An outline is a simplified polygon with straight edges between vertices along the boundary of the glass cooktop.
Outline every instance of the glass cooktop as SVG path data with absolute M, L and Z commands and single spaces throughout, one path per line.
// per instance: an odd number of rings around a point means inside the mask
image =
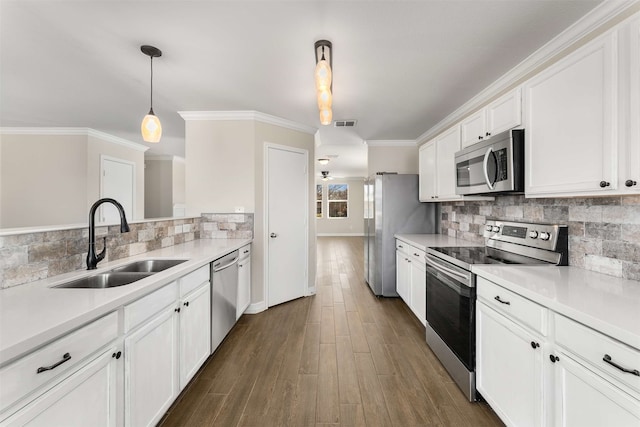
M 435 247 L 431 249 L 469 265 L 476 264 L 497 264 L 514 263 L 507 260 L 501 259 L 488 255 L 485 250 L 485 247 Z

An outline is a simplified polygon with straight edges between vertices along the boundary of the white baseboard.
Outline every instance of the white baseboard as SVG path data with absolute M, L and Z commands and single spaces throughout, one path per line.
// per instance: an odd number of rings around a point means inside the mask
M 316 236 L 319 237 L 356 237 L 365 236 L 365 234 L 363 233 L 317 233 Z
M 244 314 L 256 314 L 264 311 L 267 309 L 265 301 L 261 301 L 259 302 L 248 305 L 250 306 L 245 310 Z

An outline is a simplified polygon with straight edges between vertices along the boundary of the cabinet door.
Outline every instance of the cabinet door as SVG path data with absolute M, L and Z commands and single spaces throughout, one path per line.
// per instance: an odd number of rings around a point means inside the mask
M 209 282 L 205 282 L 201 287 L 195 290 L 181 301 L 180 320 L 180 389 L 183 389 L 210 355 L 211 345 L 211 301 L 210 286 Z
M 461 146 L 464 148 L 481 141 L 486 137 L 486 109 L 482 109 L 461 122 L 460 126 L 461 132 Z
M 251 292 L 251 258 L 244 259 L 238 263 L 239 270 L 238 271 L 238 288 L 236 320 L 240 318 L 250 304 Z
M 617 152 L 618 148 L 617 133 L 618 120 L 616 100 L 617 80 L 616 32 L 609 32 L 581 48 L 545 70 L 528 82 L 525 87 L 526 99 L 526 192 L 528 196 L 604 194 L 617 188 Z
M 411 293 L 411 309 L 423 325 L 426 325 L 426 270 L 425 265 L 415 260 L 411 262 L 411 275 L 410 285 Z
M 32 427 L 41 426 L 45 427 L 54 426 L 96 426 L 113 427 L 118 424 L 116 420 L 117 384 L 117 361 L 112 355 L 117 351 L 115 346 L 105 351 L 76 372 L 26 406 L 9 419 L 3 422 L 1 426 L 28 426 Z
M 516 127 L 520 125 L 522 121 L 521 108 L 521 89 L 518 88 L 504 95 L 487 106 L 486 110 L 487 116 L 487 128 L 485 135 L 489 137 Z
M 631 21 L 628 29 L 629 33 L 629 91 L 621 90 L 621 97 L 628 94 L 629 110 L 629 115 L 627 119 L 629 124 L 628 129 L 630 133 L 629 138 L 623 138 L 620 153 L 621 172 L 620 177 L 620 187 L 624 193 L 636 193 L 640 192 L 640 18 L 636 18 Z
M 178 317 L 177 308 L 172 305 L 162 311 L 153 319 L 125 338 L 125 425 L 133 427 L 153 426 L 158 422 L 169 407 L 178 393 Z
M 577 362 L 571 357 L 561 351 L 558 355 L 559 359 L 555 364 L 555 425 L 565 427 L 595 427 L 602 426 L 635 427 L 640 426 L 640 401 L 616 387 Z
M 498 415 L 507 425 L 540 427 L 543 423 L 543 342 L 533 334 L 528 332 L 509 319 L 499 314 L 481 302 L 477 300 L 476 323 L 476 385 L 478 390 Z
M 396 291 L 406 304 L 410 306 L 411 305 L 410 292 L 410 286 L 409 282 L 410 278 L 410 262 L 407 256 L 404 252 L 400 251 L 396 251 Z
M 460 150 L 460 131 L 458 126 L 455 126 L 437 138 L 436 149 L 437 174 L 436 185 L 436 194 L 439 199 L 445 199 L 449 200 L 462 198 L 455 193 L 456 179 L 455 153 Z
M 420 147 L 419 152 L 419 200 L 423 202 L 435 201 L 436 189 L 436 141 L 433 140 Z

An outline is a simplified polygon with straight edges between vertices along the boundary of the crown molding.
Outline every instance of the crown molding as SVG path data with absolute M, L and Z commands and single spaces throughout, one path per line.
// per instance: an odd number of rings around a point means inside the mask
M 145 156 L 145 162 L 146 160 L 157 161 L 174 161 L 182 163 L 186 163 L 184 158 L 179 156 L 162 154 L 163 155 L 149 155 Z
M 87 128 L 87 132 L 88 136 L 100 139 L 104 141 L 127 147 L 135 150 L 143 152 L 147 151 L 150 147 L 137 143 L 106 133 L 89 128 Z
M 634 6 L 640 4 L 639 0 L 612 0 L 603 2 L 550 41 L 534 52 L 513 68 L 446 117 L 417 138 L 416 143 L 420 145 L 436 136 L 506 91 L 511 88 L 541 66 L 604 25 L 611 20 Z
M 57 135 L 84 136 L 97 138 L 103 141 L 112 143 L 143 152 L 148 150 L 150 147 L 137 143 L 109 134 L 89 128 L 75 127 L 1 127 L 0 134 L 9 135 Z
M 218 120 L 222 121 L 229 120 L 251 120 L 274 125 L 294 130 L 313 135 L 317 132 L 317 128 L 305 125 L 289 120 L 256 111 L 248 110 L 246 111 L 179 111 L 178 114 L 186 121 L 213 120 Z
M 417 146 L 416 140 L 368 140 L 365 142 L 368 146 L 381 147 L 394 147 L 409 146 L 413 146 L 413 147 Z

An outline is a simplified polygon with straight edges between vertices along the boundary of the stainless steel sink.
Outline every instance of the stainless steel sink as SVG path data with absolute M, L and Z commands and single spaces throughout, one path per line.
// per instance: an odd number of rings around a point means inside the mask
M 112 272 L 118 272 L 155 273 L 163 271 L 187 261 L 188 260 L 164 259 L 150 259 L 146 260 L 136 261 L 113 269 Z
M 74 280 L 54 287 L 57 288 L 110 288 L 129 284 L 154 274 L 150 272 L 143 273 L 139 272 L 108 272 Z

